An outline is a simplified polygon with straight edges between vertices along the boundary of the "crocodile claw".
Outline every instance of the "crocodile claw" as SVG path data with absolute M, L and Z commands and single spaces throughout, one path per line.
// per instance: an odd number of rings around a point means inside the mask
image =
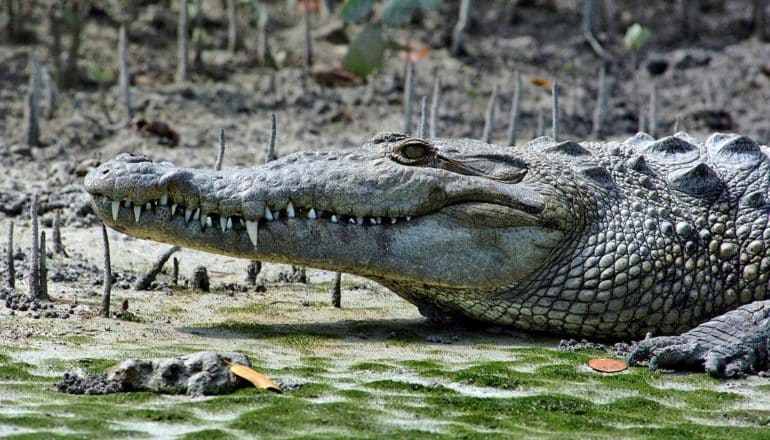
M 730 378 L 759 373 L 768 369 L 770 346 L 770 301 L 765 300 L 749 304 L 708 321 L 679 336 L 666 336 L 651 338 L 640 342 L 629 358 L 629 364 L 633 365 L 647 361 L 651 370 L 665 369 L 672 370 L 697 370 L 702 368 L 711 376 L 721 378 Z

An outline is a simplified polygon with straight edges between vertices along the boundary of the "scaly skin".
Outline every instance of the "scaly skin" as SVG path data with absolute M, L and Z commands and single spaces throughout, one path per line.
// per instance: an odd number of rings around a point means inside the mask
M 542 137 L 524 146 L 504 148 L 469 140 L 410 139 L 398 134 L 382 134 L 355 150 L 294 154 L 262 166 L 215 171 L 183 169 L 142 156 L 122 155 L 91 172 L 84 181 L 97 213 L 110 227 L 135 236 L 239 257 L 300 264 L 357 274 L 374 279 L 414 304 L 429 318 L 475 320 L 558 334 L 609 339 L 638 338 L 648 333 L 680 337 L 646 340 L 630 359 L 666 367 L 706 365 L 710 374 L 727 376 L 754 372 L 766 367 L 769 304 L 766 300 L 770 265 L 770 232 L 766 196 L 770 182 L 768 150 L 745 136 L 714 134 L 704 144 L 684 133 L 656 140 L 642 133 L 622 143 L 557 143 Z M 133 209 L 113 208 L 113 201 L 129 200 Z M 747 316 L 751 322 L 737 330 L 730 324 Z M 185 207 L 192 218 L 199 207 L 199 221 L 185 221 Z

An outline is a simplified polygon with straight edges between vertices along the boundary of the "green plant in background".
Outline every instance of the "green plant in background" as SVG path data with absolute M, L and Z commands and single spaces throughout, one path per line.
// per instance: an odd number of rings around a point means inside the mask
M 441 0 L 386 0 L 380 10 L 378 15 L 373 19 L 376 0 L 347 0 L 341 11 L 341 17 L 346 24 L 351 24 L 369 20 L 368 24 L 361 30 L 348 47 L 348 51 L 343 61 L 343 67 L 348 71 L 361 76 L 366 76 L 382 69 L 384 64 L 385 52 L 389 47 L 397 47 L 387 33 L 387 28 L 401 26 L 408 22 L 415 13 L 429 11 L 436 8 Z
M 649 40 L 651 36 L 651 31 L 647 28 L 637 23 L 633 23 L 627 30 L 623 38 L 623 43 L 627 49 L 633 52 L 638 52 Z

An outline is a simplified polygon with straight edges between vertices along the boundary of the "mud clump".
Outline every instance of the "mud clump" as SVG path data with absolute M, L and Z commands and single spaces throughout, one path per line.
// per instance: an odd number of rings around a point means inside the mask
M 135 391 L 148 391 L 198 396 L 228 393 L 246 384 L 232 374 L 225 361 L 235 364 L 251 366 L 249 359 L 244 355 L 232 352 L 219 353 L 211 351 L 190 354 L 176 358 L 156 358 L 147 360 L 129 359 L 111 368 L 105 373 L 84 375 L 76 373 L 65 373 L 57 387 L 58 391 L 71 394 L 105 394 Z
M 107 374 L 93 374 L 81 375 L 74 373 L 65 373 L 60 381 L 56 386 L 57 391 L 69 394 L 82 395 L 97 395 L 118 393 L 124 391 L 120 382 L 108 379 Z

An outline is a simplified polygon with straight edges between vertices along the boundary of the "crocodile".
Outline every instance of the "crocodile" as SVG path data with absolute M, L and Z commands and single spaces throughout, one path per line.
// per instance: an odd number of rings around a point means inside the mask
M 766 198 L 770 184 L 770 151 L 747 136 L 715 133 L 703 142 L 684 132 L 657 139 L 641 132 L 623 142 L 557 142 L 545 136 L 520 146 L 502 147 L 468 139 L 421 139 L 398 133 L 381 133 L 354 150 L 298 152 L 260 166 L 217 171 L 182 168 L 141 155 L 124 153 L 92 170 L 84 179 L 96 214 L 111 228 L 133 236 L 236 257 L 302 265 L 355 274 L 372 279 L 417 306 L 421 314 L 436 322 L 484 322 L 538 332 L 606 340 L 642 339 L 630 356 L 629 363 L 648 363 L 652 369 L 703 369 L 713 376 L 735 377 L 767 370 L 770 344 L 770 303 L 767 284 L 770 277 L 770 203 Z

